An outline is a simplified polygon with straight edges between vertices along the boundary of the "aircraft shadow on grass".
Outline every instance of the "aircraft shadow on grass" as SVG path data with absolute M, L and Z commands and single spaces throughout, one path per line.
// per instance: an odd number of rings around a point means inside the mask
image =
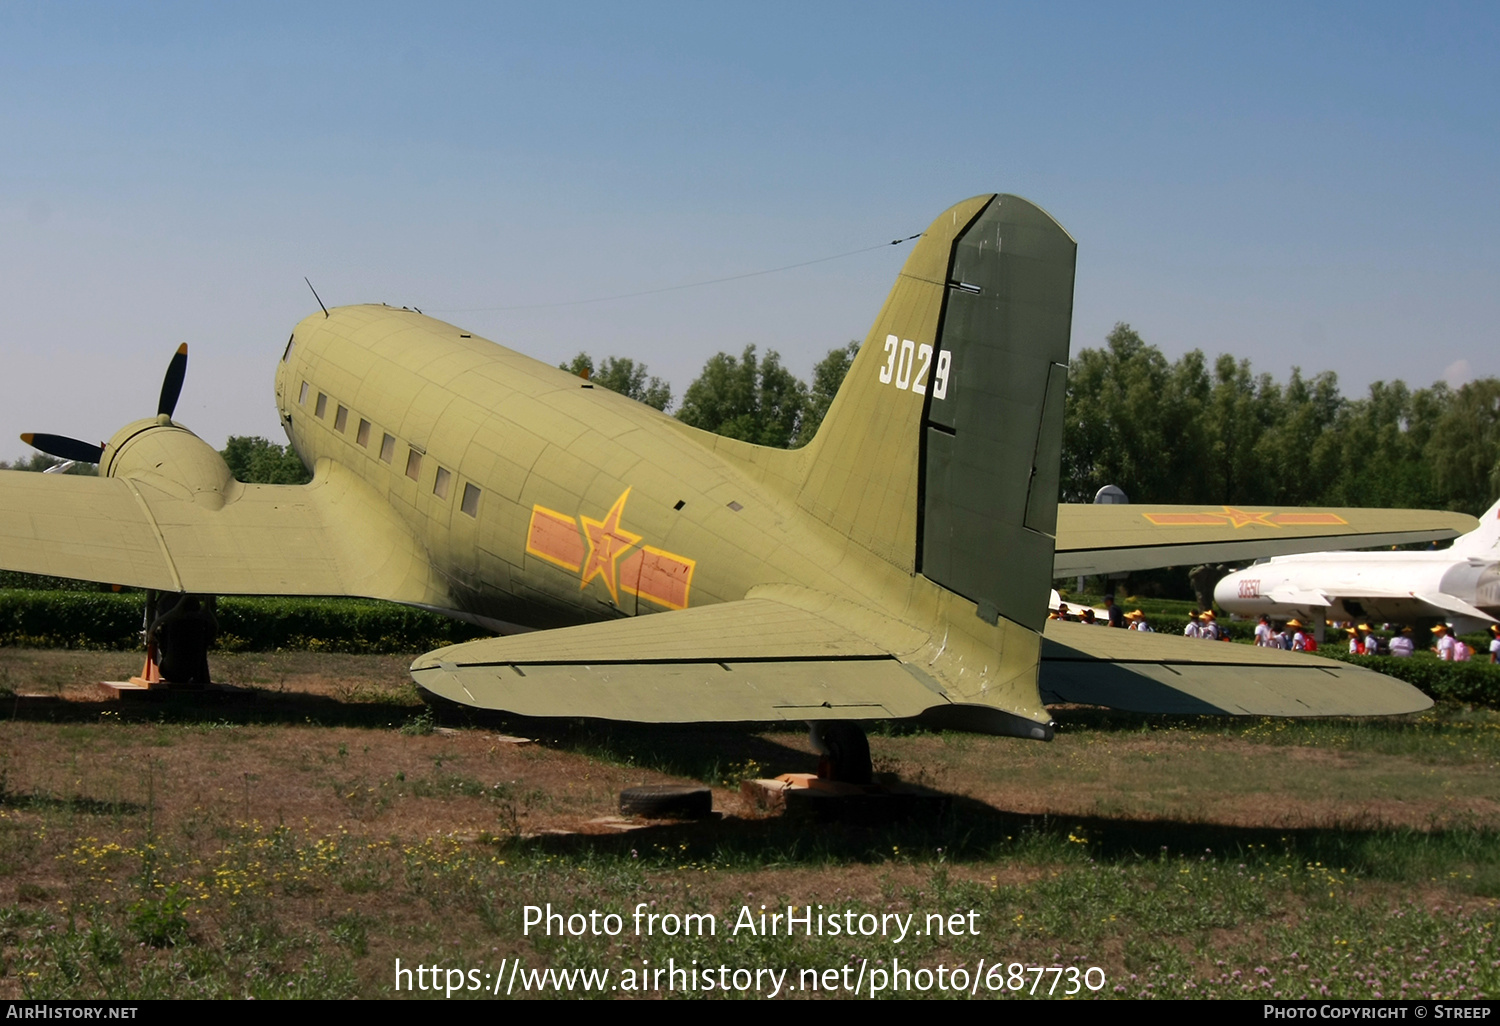
M 877 864 L 890 861 L 893 844 L 918 863 L 968 863 L 1069 851 L 1075 838 L 1086 841 L 1077 851 L 1098 863 L 1121 865 L 1166 858 L 1253 859 L 1259 864 L 1282 853 L 1365 872 L 1398 855 L 1381 854 L 1403 833 L 1421 834 L 1424 850 L 1496 845 L 1496 831 L 1460 827 L 1417 830 L 1352 816 L 1325 826 L 1231 825 L 1182 818 L 1014 812 L 952 791 L 941 814 L 900 819 L 822 822 L 786 815 L 651 824 L 620 834 L 550 834 L 501 840 L 541 852 L 629 857 L 661 847 L 683 858 L 734 864 L 818 865 L 831 861 Z M 816 756 L 765 733 L 790 725 L 748 724 L 645 725 L 586 719 L 533 719 L 440 706 L 436 722 L 533 738 L 558 750 L 692 780 L 722 784 L 740 773 L 770 774 L 811 769 Z M 352 702 L 295 692 L 263 692 L 254 703 L 219 705 L 13 700 L 12 719 L 35 722 L 96 722 L 105 711 L 130 720 L 184 725 L 317 725 L 389 730 L 412 724 L 423 706 Z M 22 793 L 0 788 L 0 808 L 37 808 L 96 816 L 134 815 L 144 810 L 140 803 Z M 1070 727 L 1133 734 L 1145 726 L 1164 727 L 1162 717 L 1079 708 L 1066 713 Z M 1183 727 L 1202 721 L 1196 716 L 1181 716 Z M 896 732 L 926 732 L 892 725 Z M 1393 721 L 1394 732 L 1412 728 Z
M 618 835 L 582 834 L 542 835 L 512 842 L 548 854 L 632 857 L 633 850 L 647 857 L 659 846 L 675 859 L 746 867 L 891 862 L 894 846 L 915 865 L 1009 862 L 1017 858 L 1055 862 L 1046 852 L 1069 848 L 1071 838 L 1087 838 L 1086 858 L 1101 865 L 1129 865 L 1160 860 L 1244 861 L 1257 871 L 1288 856 L 1300 863 L 1317 861 L 1372 876 L 1394 857 L 1383 853 L 1404 833 L 1420 833 L 1425 850 L 1452 846 L 1455 850 L 1495 844 L 1495 832 L 1456 828 L 1422 832 L 1387 826 L 1325 826 L 1229 825 L 1168 818 L 1152 819 L 1090 815 L 1027 814 L 1005 811 L 971 798 L 953 795 L 949 811 L 937 818 L 917 818 L 884 823 L 820 822 L 777 816 L 760 820 L 734 819 L 652 825 Z

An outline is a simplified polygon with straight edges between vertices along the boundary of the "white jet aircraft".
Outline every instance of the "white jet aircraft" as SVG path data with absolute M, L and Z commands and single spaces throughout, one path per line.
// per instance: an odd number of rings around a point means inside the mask
M 1408 623 L 1435 618 L 1450 620 L 1458 633 L 1478 630 L 1500 619 L 1500 505 L 1499 501 L 1484 514 L 1478 528 L 1456 539 L 1449 548 L 1435 551 L 1361 552 L 1318 552 L 1269 558 L 1222 578 L 1215 588 L 1215 603 L 1229 612 L 1251 616 L 1263 614 L 1280 619 L 1296 616 L 1318 620 L 1377 620 Z

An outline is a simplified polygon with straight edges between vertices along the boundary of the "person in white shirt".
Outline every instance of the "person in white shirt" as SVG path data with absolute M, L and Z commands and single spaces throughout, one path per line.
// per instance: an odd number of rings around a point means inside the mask
M 1199 616 L 1202 623 L 1200 630 L 1199 637 L 1204 640 L 1218 641 L 1222 638 L 1222 633 L 1216 622 L 1215 617 L 1211 610 L 1206 610 Z
M 1455 658 L 1456 650 L 1455 639 L 1445 624 L 1439 624 L 1431 629 L 1436 636 L 1434 647 L 1439 660 L 1451 661 Z
M 1196 609 L 1191 609 L 1188 622 L 1184 628 L 1183 635 L 1190 638 L 1202 638 L 1202 631 L 1199 616 L 1199 611 Z
M 1380 642 L 1371 625 L 1367 624 L 1360 624 L 1357 629 L 1362 633 L 1363 653 L 1367 655 L 1380 655 Z
M 1142 611 L 1138 609 L 1126 614 L 1126 619 L 1130 621 L 1128 629 L 1143 632 L 1154 632 Z
M 1255 645 L 1259 647 L 1276 647 L 1273 638 L 1273 633 L 1266 615 L 1261 615 L 1254 632 Z
M 1292 651 L 1305 651 L 1307 646 L 1307 640 L 1309 636 L 1308 627 L 1294 618 L 1286 622 L 1288 627 L 1295 628 L 1295 632 L 1292 637 Z
M 1408 658 L 1412 656 L 1414 651 L 1414 644 L 1409 626 L 1403 626 L 1400 631 L 1392 637 L 1389 643 L 1389 652 L 1391 656 L 1396 657 Z
M 1490 625 L 1490 629 L 1492 637 L 1489 646 L 1490 663 L 1495 664 L 1500 663 L 1500 625 Z

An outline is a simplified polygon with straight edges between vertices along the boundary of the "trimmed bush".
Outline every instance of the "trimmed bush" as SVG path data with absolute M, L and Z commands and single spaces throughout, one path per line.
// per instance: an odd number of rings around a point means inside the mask
M 216 648 L 229 651 L 312 650 L 358 653 L 419 652 L 487 635 L 481 628 L 433 613 L 391 603 L 352 599 L 226 597 L 218 601 L 219 640 Z M 0 644 L 21 647 L 129 650 L 141 647 L 145 598 L 141 593 L 0 590 Z

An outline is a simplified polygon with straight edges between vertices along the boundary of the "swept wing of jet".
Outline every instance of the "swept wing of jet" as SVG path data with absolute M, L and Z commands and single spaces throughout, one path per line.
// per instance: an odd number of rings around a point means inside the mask
M 1261 530 L 1226 509 L 1216 522 L 1156 523 L 1148 506 L 1062 512 L 1056 503 L 1076 244 L 1047 213 L 1017 196 L 981 195 L 943 212 L 914 248 L 814 440 L 795 452 L 770 449 L 707 433 L 432 317 L 372 304 L 316 313 L 295 327 L 275 372 L 276 402 L 292 445 L 314 474 L 308 486 L 253 486 L 235 482 L 217 452 L 170 418 L 187 356 L 170 371 L 157 417 L 129 424 L 101 447 L 39 434 L 37 445 L 100 464 L 99 479 L 0 473 L 0 567 L 177 592 L 367 596 L 436 609 L 506 633 L 421 656 L 411 670 L 419 685 L 457 702 L 539 716 L 592 716 L 654 722 L 919 718 L 972 731 L 1050 738 L 1047 697 L 1165 711 L 1183 708 L 1280 714 L 1385 713 L 1426 707 L 1420 692 L 1353 666 L 1123 633 L 1043 626 L 1054 567 L 1138 565 L 1138 550 L 1172 548 L 1174 562 L 1221 544 L 1262 555 L 1248 540 Z M 1425 513 L 1360 520 L 1342 510 L 1339 522 L 1271 522 L 1274 545 L 1316 530 L 1386 538 L 1454 527 Z
M 1500 620 L 1500 505 L 1499 501 L 1482 516 L 1477 527 L 1456 540 L 1449 548 L 1435 551 L 1357 552 L 1318 552 L 1270 559 L 1224 577 L 1216 586 L 1215 601 L 1229 611 L 1249 615 L 1265 614 L 1278 618 L 1329 615 L 1337 619 L 1372 619 L 1409 623 L 1435 618 L 1451 620 L 1459 631 L 1474 630 Z

